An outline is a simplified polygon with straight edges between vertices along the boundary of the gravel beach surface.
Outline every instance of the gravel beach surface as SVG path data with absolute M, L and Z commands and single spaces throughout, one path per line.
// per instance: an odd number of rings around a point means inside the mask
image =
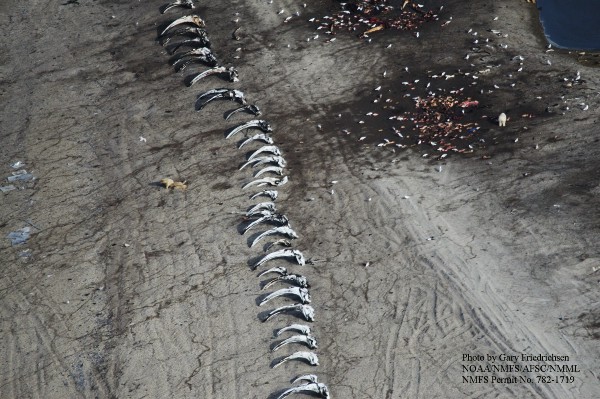
M 162 1 L 4 1 L 0 5 L 0 92 L 2 128 L 0 202 L 0 398 L 277 398 L 298 375 L 315 373 L 334 398 L 598 398 L 600 346 L 599 159 L 600 75 L 597 56 L 548 49 L 533 5 L 524 1 L 424 1 L 424 9 L 436 10 L 437 18 L 409 31 L 383 29 L 358 38 L 368 27 L 328 34 L 318 26 L 342 12 L 338 1 L 259 0 L 198 3 L 194 10 L 175 8 L 161 15 Z M 238 143 L 259 130 L 248 130 L 226 140 L 229 129 L 253 119 L 265 119 L 287 163 L 283 171 L 290 181 L 277 189 L 276 209 L 287 217 L 299 238 L 271 236 L 248 248 L 258 234 L 274 226 L 263 224 L 242 236 L 247 208 L 270 198 L 248 198 L 263 188 L 241 190 L 258 168 L 237 170 L 262 143 L 254 142 L 237 150 Z M 207 67 L 196 65 L 176 74 L 157 36 L 171 21 L 194 12 L 205 20 L 212 49 L 221 65 L 236 67 L 240 77 L 235 84 L 212 75 L 187 88 L 184 78 Z M 288 286 L 282 283 L 262 292 L 261 284 L 275 276 L 256 277 L 258 273 L 276 265 L 307 277 L 315 319 L 311 324 L 290 313 L 261 322 L 271 309 L 295 303 L 293 295 L 256 306 L 266 293 Z M 291 353 L 310 349 L 293 343 L 271 353 L 271 348 L 289 335 L 274 338 L 274 331 L 291 323 L 309 324 L 317 343 L 318 367 L 297 360 L 270 367 Z M 451 122 L 434 131 L 406 118 L 429 112 L 415 107 L 415 97 L 427 97 L 454 99 Z M 195 111 L 197 95 L 215 88 L 238 89 L 263 112 L 257 117 L 240 111 L 225 122 L 223 115 L 241 104 L 220 100 Z M 268 243 L 286 238 L 314 264 L 277 260 L 251 270 Z M 445 150 L 439 140 L 460 122 L 466 126 Z M 163 177 L 186 183 L 187 189 L 164 189 Z M 500 113 L 507 114 L 506 128 L 497 126 Z

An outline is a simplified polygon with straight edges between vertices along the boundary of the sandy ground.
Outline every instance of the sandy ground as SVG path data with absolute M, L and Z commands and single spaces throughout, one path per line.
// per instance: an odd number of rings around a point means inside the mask
M 335 42 L 325 43 L 326 34 L 313 41 L 316 26 L 306 21 L 337 10 L 337 2 L 273 1 L 204 2 L 196 12 L 205 19 L 217 58 L 238 68 L 241 82 L 232 85 L 213 77 L 188 89 L 168 64 L 168 53 L 155 41 L 158 28 L 186 11 L 158 14 L 163 1 L 79 1 L 78 5 L 40 0 L 25 2 L 10 0 L 1 2 L 0 60 L 2 141 L 0 170 L 8 177 L 19 160 L 37 179 L 16 185 L 18 189 L 1 194 L 0 398 L 274 398 L 300 373 L 315 372 L 337 398 L 600 398 L 598 368 L 600 332 L 598 226 L 599 216 L 598 117 L 600 72 L 566 54 L 546 51 L 533 6 L 523 1 L 446 2 L 441 20 L 423 27 L 420 37 L 385 31 L 368 43 L 341 33 Z M 260 245 L 249 249 L 240 213 L 253 203 L 241 188 L 251 173 L 237 170 L 246 154 L 223 136 L 226 129 L 251 118 L 241 114 L 226 123 L 221 115 L 233 106 L 222 101 L 195 113 L 193 106 L 197 94 L 214 87 L 237 87 L 262 109 L 289 164 L 286 170 L 290 178 L 276 202 L 300 236 L 293 245 L 318 262 L 305 268 L 275 261 L 309 277 L 316 320 L 311 326 L 319 344 L 320 367 L 291 362 L 272 370 L 269 364 L 302 347 L 293 345 L 272 354 L 273 330 L 300 319 L 280 315 L 264 324 L 259 319 L 260 280 L 247 264 L 261 254 Z M 428 71 L 452 71 L 470 66 L 463 58 L 473 38 L 468 28 L 484 32 L 490 27 L 507 33 L 508 49 L 474 61 L 477 67 L 493 66 L 478 87 L 496 90 L 479 98 L 487 116 L 505 111 L 511 119 L 504 130 L 482 118 L 486 148 L 468 157 L 451 156 L 441 161 L 422 157 L 424 148 L 394 151 L 376 145 L 392 135 L 386 121 L 358 124 L 373 107 L 374 87 L 382 85 L 382 93 L 403 95 L 405 78 L 427 80 Z M 578 365 L 572 372 L 465 372 L 463 366 L 487 366 L 489 361 L 465 361 L 463 355 L 569 355 L 569 362 L 538 362 L 544 364 Z M 525 55 L 524 71 L 513 89 L 506 84 L 511 57 Z M 185 179 L 190 183 L 186 192 L 168 192 L 156 183 L 162 177 Z M 464 382 L 477 376 L 528 377 L 532 382 Z M 27 243 L 13 247 L 6 235 L 27 226 L 32 234 Z M 563 79 L 579 71 L 587 83 L 565 89 Z M 237 11 L 242 41 L 231 39 Z M 297 9 L 303 16 L 283 23 Z M 525 111 L 537 114 L 535 119 L 520 118 Z M 517 366 L 539 364 L 518 359 Z M 278 298 L 273 306 L 292 302 Z

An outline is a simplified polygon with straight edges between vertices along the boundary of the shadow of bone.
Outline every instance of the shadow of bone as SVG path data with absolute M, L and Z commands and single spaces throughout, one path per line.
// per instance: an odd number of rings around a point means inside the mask
M 297 310 L 290 310 L 282 311 L 279 313 L 273 315 L 267 320 L 268 315 L 280 307 L 275 307 L 269 310 L 262 311 L 257 314 L 257 319 L 264 323 L 270 322 L 274 319 L 279 318 L 291 318 L 291 320 L 287 320 L 291 323 L 295 323 L 299 321 L 303 323 L 308 323 L 308 321 L 303 317 L 301 312 Z M 297 302 L 291 305 L 299 305 Z M 282 305 L 283 306 L 287 305 Z
M 283 365 L 288 362 L 293 361 L 297 361 L 303 363 L 307 365 L 311 365 L 312 366 L 308 360 L 304 359 L 296 359 L 288 360 L 283 363 L 281 363 L 288 355 L 286 356 L 282 356 L 275 359 L 271 362 L 270 367 L 273 368 L 278 367 L 279 364 Z
M 179 153 L 183 148 L 183 143 L 181 142 L 171 142 L 173 143 L 168 143 L 163 145 L 150 147 L 149 150 L 150 152 L 154 153 L 165 150 L 177 150 Z

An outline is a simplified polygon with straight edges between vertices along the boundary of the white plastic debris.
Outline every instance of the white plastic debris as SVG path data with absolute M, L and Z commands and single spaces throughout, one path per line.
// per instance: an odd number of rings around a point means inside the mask
M 7 177 L 8 182 L 23 181 L 28 181 L 34 179 L 34 176 L 30 173 L 29 173 L 25 170 L 24 169 L 14 172 L 12 172 L 12 176 Z
M 31 228 L 27 226 L 25 227 L 20 229 L 9 233 L 7 236 L 11 241 L 11 245 L 19 245 L 24 243 L 29 239 L 30 235 Z
M 0 191 L 4 192 L 8 192 L 16 189 L 17 188 L 13 185 L 10 185 L 6 186 L 0 186 Z

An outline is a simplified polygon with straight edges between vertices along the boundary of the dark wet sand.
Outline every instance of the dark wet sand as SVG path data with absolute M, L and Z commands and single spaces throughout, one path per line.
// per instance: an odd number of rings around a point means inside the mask
M 2 173 L 9 176 L 12 162 L 23 161 L 37 179 L 1 196 L 2 236 L 31 224 L 33 233 L 27 244 L 11 248 L 8 238 L 1 239 L 0 320 L 0 398 L 266 398 L 282 391 L 296 375 L 313 372 L 329 387 L 333 398 L 599 398 L 599 256 L 598 70 L 578 63 L 573 55 L 546 51 L 534 6 L 523 1 L 447 2 L 441 20 L 454 17 L 447 27 L 435 22 L 423 27 L 419 38 L 396 32 L 381 32 L 369 45 L 352 35 L 338 34 L 336 42 L 324 43 L 324 34 L 314 41 L 315 26 L 306 19 L 330 14 L 337 3 L 318 0 L 305 9 L 296 1 L 207 2 L 199 7 L 218 58 L 239 68 L 241 82 L 232 85 L 213 77 L 188 89 L 167 63 L 169 56 L 155 41 L 158 28 L 185 11 L 158 14 L 163 1 L 129 2 L 79 0 L 80 5 L 43 1 L 1 3 L 0 8 L 5 35 L 0 38 Z M 304 267 L 277 262 L 310 278 L 320 365 L 315 368 L 294 361 L 271 371 L 271 362 L 302 347 L 292 346 L 270 353 L 274 330 L 299 319 L 283 315 L 261 324 L 256 303 L 261 283 L 247 263 L 262 253 L 238 233 L 252 190 L 240 190 L 252 175 L 236 168 L 246 159 L 233 140 L 224 140 L 224 130 L 251 118 L 241 114 L 226 123 L 221 116 L 234 104 L 214 103 L 198 114 L 192 107 L 197 94 L 214 87 L 237 87 L 262 109 L 288 162 L 289 183 L 279 189 L 278 206 L 301 237 L 293 245 L 321 263 Z M 370 96 L 378 85 L 386 95 L 402 97 L 406 78 L 426 80 L 429 71 L 484 70 L 477 87 L 484 89 L 479 116 L 509 115 L 506 129 L 480 118 L 486 147 L 467 157 L 450 156 L 442 161 L 422 157 L 423 146 L 402 151 L 376 145 L 394 136 L 386 119 L 362 116 L 375 108 Z M 571 361 L 548 363 L 577 365 L 579 371 L 546 375 L 574 377 L 573 382 L 539 383 L 539 372 L 487 373 L 487 377 L 528 376 L 532 383 L 465 383 L 462 378 L 483 374 L 463 371 L 463 365 L 484 365 L 488 362 L 463 362 L 463 354 L 512 355 L 567 354 Z M 469 28 L 484 35 L 489 27 L 506 33 L 507 50 L 496 49 L 482 59 L 463 60 L 472 39 Z M 163 176 L 190 182 L 186 192 L 168 192 L 156 184 Z M 242 41 L 232 40 L 234 12 L 239 12 Z M 563 80 L 579 71 L 586 83 L 568 88 Z M 514 55 L 524 55 L 524 71 L 515 76 Z M 442 83 L 461 87 L 471 81 L 458 77 Z M 297 9 L 303 16 L 283 23 Z M 279 298 L 272 307 L 291 302 Z M 32 256 L 19 256 L 27 248 Z

